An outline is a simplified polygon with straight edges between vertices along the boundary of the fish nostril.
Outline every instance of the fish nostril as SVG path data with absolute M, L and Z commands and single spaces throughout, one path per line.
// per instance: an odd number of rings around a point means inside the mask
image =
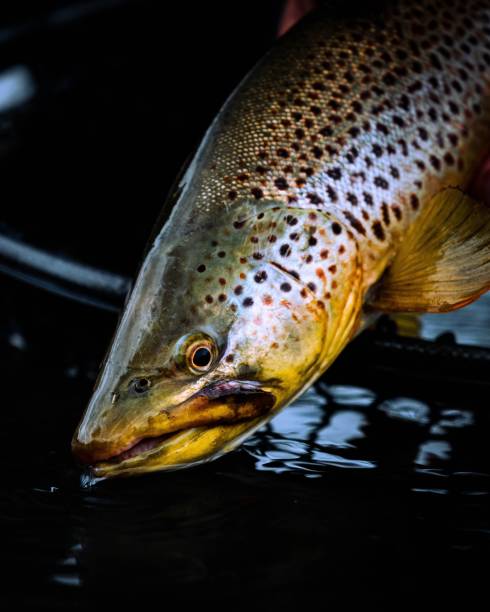
M 131 381 L 130 385 L 130 389 L 136 394 L 141 395 L 147 392 L 151 385 L 151 381 L 147 378 L 136 378 Z

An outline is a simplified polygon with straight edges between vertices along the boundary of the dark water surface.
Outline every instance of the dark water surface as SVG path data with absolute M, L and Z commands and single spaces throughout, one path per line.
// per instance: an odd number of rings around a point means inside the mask
M 214 463 L 192 470 L 100 483 L 90 489 L 69 455 L 69 439 L 91 391 L 99 359 L 112 332 L 116 317 L 36 291 L 8 280 L 7 304 L 3 303 L 1 341 L 3 377 L 0 455 L 3 469 L 0 503 L 3 599 L 20 608 L 63 610 L 134 606 L 157 598 L 163 609 L 171 605 L 225 605 L 234 609 L 295 608 L 308 602 L 321 607 L 373 602 L 389 605 L 428 603 L 474 602 L 486 592 L 490 546 L 490 465 L 488 449 L 490 414 L 488 399 L 468 388 L 466 400 L 450 401 L 442 388 L 422 390 L 403 374 L 383 385 L 358 386 L 359 372 L 352 370 L 350 384 L 339 384 L 327 374 L 319 383 L 237 451 Z M 488 299 L 483 301 L 470 312 L 488 320 Z M 444 319 L 457 332 L 461 325 L 460 314 Z M 488 329 L 480 329 L 482 343 L 488 342 Z M 376 365 L 366 364 L 368 375 Z

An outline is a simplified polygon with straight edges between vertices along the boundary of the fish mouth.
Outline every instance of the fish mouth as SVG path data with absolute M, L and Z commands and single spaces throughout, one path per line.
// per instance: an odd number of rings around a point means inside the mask
M 147 437 L 142 439 L 138 442 L 131 446 L 126 450 L 107 459 L 105 461 L 113 464 L 117 464 L 142 454 L 148 453 L 159 446 L 164 442 L 174 436 L 179 434 L 182 430 L 176 432 L 163 434 L 155 437 Z M 97 462 L 93 465 L 97 467 L 97 464 L 103 462 Z
M 168 469 L 178 469 L 216 458 L 238 445 L 245 435 L 249 435 L 251 429 L 255 429 L 267 420 L 276 402 L 276 398 L 271 391 L 262 389 L 257 382 L 232 380 L 212 383 L 177 406 L 171 411 L 178 417 L 164 425 L 161 431 L 152 430 L 148 435 L 140 435 L 118 449 L 111 445 L 103 453 L 97 449 L 91 456 L 97 460 L 91 460 L 90 450 L 76 448 L 79 444 L 74 440 L 73 447 L 74 452 L 88 467 L 94 477 L 105 477 Z M 182 415 L 187 422 L 182 422 L 178 415 Z

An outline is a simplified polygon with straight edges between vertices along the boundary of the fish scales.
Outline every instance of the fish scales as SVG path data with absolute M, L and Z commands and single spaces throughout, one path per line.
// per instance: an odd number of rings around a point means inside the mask
M 324 371 L 369 318 L 364 314 L 382 311 L 442 311 L 466 305 L 490 287 L 490 212 L 454 187 L 465 188 L 488 150 L 490 131 L 490 2 L 453 0 L 422 2 L 402 0 L 395 2 L 368 2 L 360 17 L 327 5 L 314 13 L 283 37 L 236 89 L 214 121 L 167 203 L 169 216 L 152 241 L 112 343 L 93 396 L 73 440 L 74 453 L 103 477 L 185 467 L 216 458 L 232 449 L 308 387 Z
M 216 121 L 208 140 L 201 151 L 205 172 L 197 176 L 195 207 L 206 213 L 250 199 L 281 202 L 286 206 L 329 209 L 351 228 L 365 253 L 366 282 L 370 284 L 385 264 L 382 254 L 390 257 L 420 206 L 442 185 L 466 185 L 489 142 L 490 8 L 486 2 L 424 2 L 402 1 L 389 4 L 374 18 L 333 17 L 329 6 L 311 16 L 277 45 L 236 91 Z

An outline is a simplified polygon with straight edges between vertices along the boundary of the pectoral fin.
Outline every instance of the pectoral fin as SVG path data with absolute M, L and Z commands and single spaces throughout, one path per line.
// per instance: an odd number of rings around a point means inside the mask
M 437 194 L 423 210 L 409 230 L 392 264 L 383 276 L 370 304 L 377 309 L 385 311 L 426 312 L 447 312 L 469 304 L 490 288 L 490 209 L 454 188 L 447 188 Z

